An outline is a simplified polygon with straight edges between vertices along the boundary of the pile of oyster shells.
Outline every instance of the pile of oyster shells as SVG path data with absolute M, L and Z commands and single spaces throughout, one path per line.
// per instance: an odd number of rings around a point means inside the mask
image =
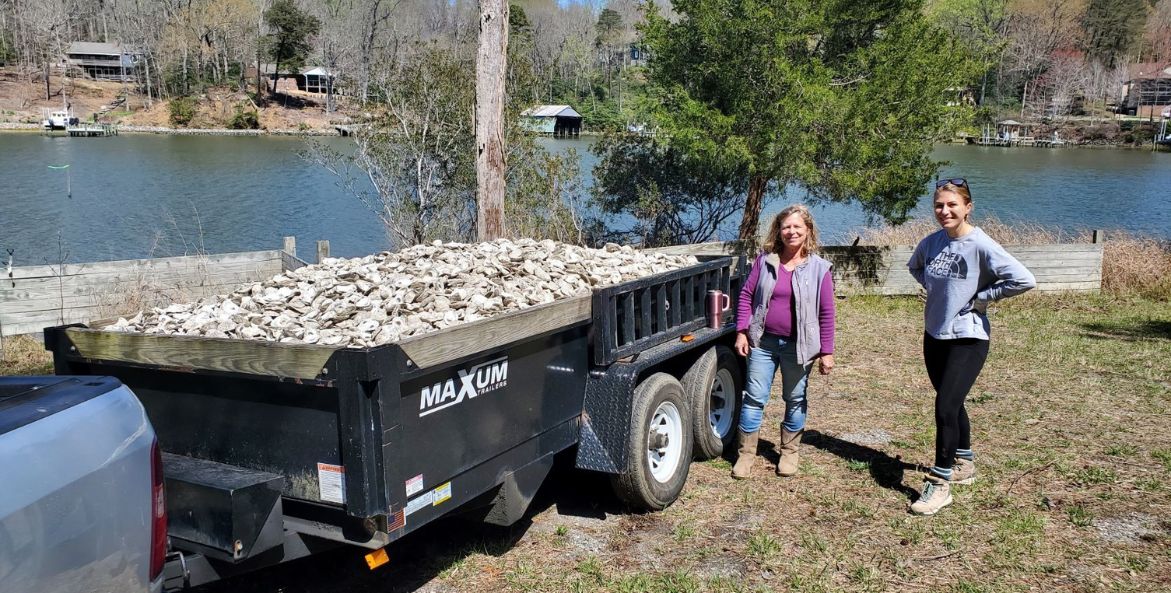
M 102 329 L 111 331 L 249 339 L 350 347 L 370 347 L 507 312 L 589 293 L 592 289 L 697 264 L 695 257 L 646 252 L 611 243 L 599 250 L 531 239 L 501 240 L 476 244 L 437 242 L 355 259 L 332 258 L 278 275 L 269 280 L 245 286 L 226 296 L 207 297 L 191 304 L 174 304 L 122 319 Z

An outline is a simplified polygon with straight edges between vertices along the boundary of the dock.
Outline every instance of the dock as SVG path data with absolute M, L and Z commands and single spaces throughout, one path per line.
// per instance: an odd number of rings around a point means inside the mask
M 67 127 L 66 130 L 70 137 L 104 137 L 117 135 L 117 126 L 110 124 L 79 124 L 79 125 Z

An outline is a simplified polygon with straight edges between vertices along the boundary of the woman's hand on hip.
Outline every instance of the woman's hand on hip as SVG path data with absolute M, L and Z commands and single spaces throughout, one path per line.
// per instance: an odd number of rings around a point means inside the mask
M 734 347 L 737 354 L 743 357 L 747 357 L 749 353 L 750 348 L 748 339 L 745 333 L 738 331 Z
M 834 367 L 835 363 L 833 354 L 825 354 L 818 358 L 819 364 L 819 372 L 823 375 L 828 375 Z

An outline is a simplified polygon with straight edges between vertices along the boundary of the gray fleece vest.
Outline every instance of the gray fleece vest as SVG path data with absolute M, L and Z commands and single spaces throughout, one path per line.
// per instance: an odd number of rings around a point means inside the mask
M 799 364 L 807 365 L 821 353 L 821 343 L 818 311 L 821 287 L 825 274 L 829 273 L 832 264 L 815 254 L 811 254 L 794 270 L 792 289 L 796 312 L 796 328 L 797 356 Z M 759 255 L 754 265 L 761 266 L 757 286 L 752 295 L 752 316 L 748 333 L 749 344 L 753 347 L 758 347 L 763 336 L 768 307 L 778 278 L 779 256 L 773 253 Z

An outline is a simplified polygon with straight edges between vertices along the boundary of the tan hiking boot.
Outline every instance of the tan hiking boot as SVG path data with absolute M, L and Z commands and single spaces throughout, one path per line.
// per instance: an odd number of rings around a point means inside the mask
M 738 430 L 737 432 L 739 445 L 738 452 L 738 456 L 732 470 L 732 477 L 736 479 L 745 479 L 750 477 L 752 468 L 757 455 L 757 447 L 759 435 L 759 431 L 751 433 L 745 433 Z
M 776 471 L 777 476 L 788 477 L 794 476 L 798 473 L 799 461 L 798 449 L 803 435 L 803 430 L 792 432 L 782 429 L 782 433 L 780 451 L 780 459 Z
M 951 482 L 952 485 L 969 485 L 974 483 L 976 478 L 976 468 L 973 460 L 961 458 L 957 458 L 954 464 Z
M 919 499 L 910 505 L 910 512 L 919 515 L 933 515 L 954 501 L 950 493 L 950 485 L 949 481 L 929 473 L 925 477 L 923 489 Z

